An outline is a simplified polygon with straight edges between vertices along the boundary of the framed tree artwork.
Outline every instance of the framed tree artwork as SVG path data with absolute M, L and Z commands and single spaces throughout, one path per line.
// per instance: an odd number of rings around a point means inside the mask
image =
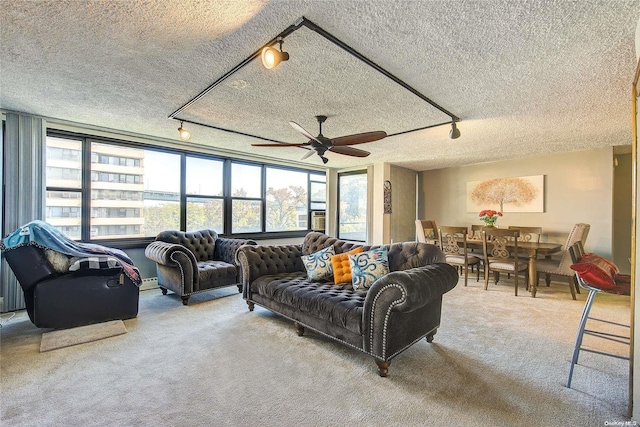
M 501 212 L 544 212 L 544 175 L 531 176 L 506 178 L 495 178 L 478 181 L 467 182 L 467 212 L 477 212 L 486 209 L 492 209 Z

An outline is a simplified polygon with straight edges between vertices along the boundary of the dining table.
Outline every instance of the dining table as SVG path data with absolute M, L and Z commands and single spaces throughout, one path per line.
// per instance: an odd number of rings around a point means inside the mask
M 543 243 L 527 241 L 517 241 L 518 252 L 526 254 L 528 257 L 528 266 L 529 290 L 532 297 L 536 297 L 538 279 L 537 276 L 536 260 L 538 256 L 549 256 L 562 250 L 562 244 L 556 243 Z M 467 247 L 471 249 L 478 249 L 482 250 L 482 239 L 476 238 L 467 238 Z M 513 247 L 514 243 L 509 243 L 506 247 Z

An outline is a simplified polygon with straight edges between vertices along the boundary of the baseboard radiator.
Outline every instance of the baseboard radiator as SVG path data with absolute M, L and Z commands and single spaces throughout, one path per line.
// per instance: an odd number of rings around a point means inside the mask
M 140 291 L 154 289 L 158 288 L 158 282 L 157 277 L 154 277 L 150 278 L 146 278 L 142 279 L 142 284 L 140 287 Z

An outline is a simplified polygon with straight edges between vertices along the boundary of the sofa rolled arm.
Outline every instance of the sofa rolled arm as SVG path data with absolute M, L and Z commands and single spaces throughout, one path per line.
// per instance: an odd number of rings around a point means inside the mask
M 301 259 L 302 253 L 302 244 L 295 245 L 245 245 L 240 247 L 237 252 L 237 258 L 242 271 L 243 297 L 248 298 L 248 288 L 251 283 L 261 276 L 300 271 L 306 271 Z
M 369 290 L 365 302 L 365 313 L 368 303 L 372 304 L 377 299 L 377 304 L 392 305 L 393 311 L 408 312 L 415 310 L 427 304 L 455 287 L 459 278 L 456 268 L 446 263 L 437 263 L 411 269 L 391 272 L 375 282 Z M 395 285 L 397 291 L 392 291 L 393 286 L 389 285 Z
M 158 264 L 166 267 L 175 268 L 179 268 L 183 276 L 184 280 L 193 283 L 197 283 L 198 279 L 197 275 L 198 273 L 197 262 L 194 254 L 184 246 L 160 241 L 154 241 L 145 248 L 145 256 Z
M 385 359 L 389 356 L 387 350 L 389 329 L 394 313 L 409 313 L 420 309 L 433 301 L 440 299 L 442 295 L 455 287 L 458 281 L 458 274 L 456 268 L 446 263 L 437 263 L 406 270 L 392 272 L 377 280 L 368 291 L 365 300 L 363 310 L 363 323 L 365 348 L 377 357 Z M 403 334 L 402 330 L 394 330 L 392 334 Z M 424 335 L 430 331 L 423 331 Z M 421 325 L 415 325 L 418 329 Z

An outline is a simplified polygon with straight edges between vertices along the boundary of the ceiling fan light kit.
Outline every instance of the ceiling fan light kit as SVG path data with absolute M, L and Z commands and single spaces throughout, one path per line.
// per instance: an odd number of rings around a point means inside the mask
M 315 138 L 295 122 L 288 122 L 310 140 L 306 144 L 292 144 L 258 135 L 243 132 L 193 120 L 186 120 L 191 123 L 217 130 L 271 142 L 273 144 L 252 144 L 252 146 L 275 147 L 299 147 L 316 152 L 325 164 L 329 161 L 323 154 L 327 151 L 357 157 L 366 157 L 371 153 L 346 146 L 374 141 L 390 136 L 394 136 L 444 125 L 451 124 L 452 128 L 449 135 L 453 140 L 461 135 L 455 124 L 460 118 L 442 107 L 403 81 L 320 27 L 303 16 L 263 46 L 223 75 L 171 114 L 167 118 L 183 121 L 177 116 L 202 98 L 232 75 L 260 56 L 264 68 L 273 69 L 281 62 L 289 60 L 289 53 L 282 51 L 283 39 L 304 26 L 329 41 L 383 75 L 444 114 L 449 116 L 451 120 L 389 134 L 382 131 L 369 132 L 344 136 L 330 139 L 323 136 L 321 130 L 322 122 L 326 121 L 326 116 L 316 116 L 320 126 L 320 134 Z M 182 134 L 182 124 L 179 130 L 181 139 L 186 140 Z M 278 43 L 280 51 L 273 47 Z M 311 156 L 307 154 L 304 158 Z
M 329 160 L 324 156 L 327 150 L 335 153 L 355 157 L 366 157 L 371 153 L 366 151 L 348 146 L 353 145 L 371 142 L 385 138 L 388 135 L 383 131 L 378 131 L 355 134 L 334 138 L 327 138 L 322 133 L 322 124 L 326 121 L 327 116 L 321 115 L 315 116 L 319 126 L 319 134 L 315 137 L 294 121 L 288 122 L 292 127 L 310 140 L 308 142 L 300 144 L 282 144 L 258 143 L 252 144 L 252 146 L 269 147 L 301 147 L 308 150 L 313 150 L 303 156 L 302 160 L 309 158 L 315 151 L 322 160 L 325 165 Z

